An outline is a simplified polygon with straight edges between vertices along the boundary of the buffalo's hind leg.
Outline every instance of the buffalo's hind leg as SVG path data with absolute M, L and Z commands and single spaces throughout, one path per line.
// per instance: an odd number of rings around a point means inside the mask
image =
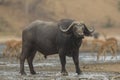
M 35 56 L 35 52 L 37 51 L 33 50 L 34 48 L 30 45 L 26 45 L 28 44 L 24 45 L 23 43 L 22 52 L 20 58 L 20 71 L 21 75 L 26 75 L 25 71 L 24 70 L 24 64 L 26 57 L 27 59 L 31 73 L 34 74 L 35 74 L 35 72 L 33 68 L 33 64 L 32 64 L 34 56 Z
M 36 74 L 36 73 L 33 66 L 33 60 L 35 56 L 36 52 L 34 49 L 29 56 L 27 58 L 28 63 L 31 74 Z
M 20 58 L 20 71 L 21 75 L 26 75 L 25 71 L 24 70 L 24 63 L 27 56 L 28 51 L 27 48 L 22 48 L 22 52 Z

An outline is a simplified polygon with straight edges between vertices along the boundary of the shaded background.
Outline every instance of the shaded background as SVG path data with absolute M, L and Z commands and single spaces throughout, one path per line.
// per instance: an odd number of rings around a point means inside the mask
M 71 18 L 79 21 L 83 21 L 89 26 L 94 26 L 96 30 L 97 31 L 101 33 L 103 32 L 107 34 L 108 35 L 118 36 L 120 33 L 120 0 L 0 0 L 0 35 L 4 35 L 21 36 L 21 33 L 24 28 L 25 27 L 33 21 L 39 19 L 39 20 L 52 21 L 57 21 L 63 18 Z
M 87 26 L 94 26 L 97 32 L 101 34 L 103 37 L 103 33 L 109 37 L 111 36 L 116 38 L 119 39 L 119 46 L 120 44 L 120 0 L 0 0 L 0 43 L 8 40 L 14 38 L 21 39 L 21 34 L 23 29 L 29 24 L 33 21 L 36 20 L 53 21 L 57 21 L 64 18 L 71 18 L 80 21 L 84 21 Z M 69 80 L 74 78 L 74 80 L 78 79 L 80 78 L 75 75 L 75 70 L 72 59 L 71 58 L 67 58 L 67 64 L 66 66 L 68 70 L 70 75 L 67 77 L 61 77 L 58 72 L 60 71 L 61 67 L 59 60 L 58 55 L 48 57 L 48 59 L 44 60 L 43 58 L 42 60 L 40 55 L 36 56 L 36 58 L 34 64 L 36 71 L 40 74 L 34 75 L 29 75 L 29 69 L 27 64 L 25 64 L 28 75 L 29 76 L 21 76 L 19 73 L 19 63 L 20 62 L 15 59 L 13 59 L 17 57 L 12 57 L 8 59 L 8 57 L 5 58 L 0 56 L 0 78 L 1 80 L 5 79 L 25 79 L 39 79 L 41 78 L 47 80 L 53 79 L 58 80 L 66 79 Z M 119 74 L 117 73 L 120 73 L 120 55 L 118 51 L 118 58 L 119 59 L 115 60 L 116 59 L 110 60 L 111 56 L 112 55 L 108 54 L 106 62 L 102 61 L 98 62 L 96 60 L 96 56 L 97 52 L 92 54 L 92 53 L 89 49 L 89 52 L 80 52 L 80 57 L 79 55 L 80 62 L 80 66 L 84 73 L 85 74 L 81 75 L 87 78 L 92 75 L 98 75 L 98 79 L 100 79 L 99 75 L 103 75 L 109 78 Z M 0 54 L 2 54 L 2 50 L 3 50 L 5 46 L 4 45 L 0 45 Z M 92 48 L 90 44 L 88 44 L 87 48 Z

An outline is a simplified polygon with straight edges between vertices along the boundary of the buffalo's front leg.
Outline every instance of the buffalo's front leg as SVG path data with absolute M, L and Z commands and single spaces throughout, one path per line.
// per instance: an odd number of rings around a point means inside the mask
M 68 75 L 68 74 L 65 67 L 66 63 L 66 57 L 63 53 L 59 53 L 60 60 L 62 69 L 61 70 L 62 75 L 65 75 L 63 76 L 67 75 Z
M 79 53 L 75 53 L 73 56 L 73 60 L 75 65 L 76 71 L 76 72 L 78 75 L 82 73 L 81 69 L 80 71 L 79 62 Z

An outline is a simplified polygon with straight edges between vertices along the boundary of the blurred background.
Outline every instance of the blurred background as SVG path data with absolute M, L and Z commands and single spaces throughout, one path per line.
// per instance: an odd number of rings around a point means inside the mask
M 21 33 L 24 28 L 33 21 L 36 20 L 54 21 L 57 21 L 64 18 L 69 18 L 74 19 L 80 21 L 84 21 L 86 25 L 90 26 L 94 26 L 96 30 L 96 32 L 103 33 L 104 33 L 109 36 L 115 36 L 119 37 L 120 31 L 120 0 L 0 0 L 0 36 L 14 36 L 21 37 Z
M 88 76 L 90 76 L 94 77 L 95 74 L 95 78 L 94 80 L 100 80 L 102 74 L 103 75 L 110 79 L 115 75 L 119 75 L 120 71 L 120 0 L 0 0 L 0 79 L 3 80 L 24 80 L 28 79 L 32 80 L 36 79 L 38 80 L 42 78 L 42 80 L 62 80 L 61 74 L 60 76 L 59 74 L 60 66 L 58 58 L 58 54 L 50 58 L 48 56 L 48 59 L 44 59 L 44 56 L 41 54 L 37 54 L 34 64 L 39 74 L 35 76 L 30 75 L 26 76 L 20 76 L 19 71 L 19 60 L 21 52 L 22 43 L 21 38 L 21 34 L 23 29 L 32 22 L 36 20 L 53 21 L 59 21 L 60 19 L 67 18 L 74 19 L 81 22 L 81 21 L 85 23 L 89 27 L 93 26 L 95 29 L 95 34 L 94 38 L 88 37 L 83 40 L 80 50 L 80 54 L 79 58 L 80 62 L 80 66 L 84 73 L 83 76 L 89 77 L 89 78 L 82 78 L 78 80 L 89 79 L 91 78 Z M 110 49 L 109 45 L 104 45 L 104 44 L 103 41 L 109 42 L 106 40 L 112 38 L 114 38 L 114 42 L 116 39 L 117 45 L 115 42 L 115 49 L 111 51 L 117 50 L 116 53 L 110 54 L 105 54 L 107 55 L 106 59 L 107 63 L 101 59 L 100 61 L 97 61 L 97 55 L 100 54 L 100 55 L 102 59 L 102 52 L 105 48 L 107 53 L 110 53 Z M 74 76 L 74 69 L 73 60 L 72 62 L 70 58 L 67 58 L 68 64 L 67 68 L 69 72 L 70 71 L 71 71 L 69 76 L 63 78 L 64 80 L 70 80 L 74 79 L 79 78 L 76 74 Z M 113 55 L 117 55 L 118 58 L 110 59 Z M 25 64 L 26 67 L 28 71 L 28 68 L 26 64 Z M 113 42 L 111 42 L 110 47 L 112 43 L 113 45 Z M 100 37 L 101 39 L 96 39 Z M 97 53 L 101 51 L 101 55 L 100 53 Z M 97 79 L 97 75 L 98 73 L 98 77 Z M 120 80 L 120 79 L 116 79 L 116 80 Z M 102 48 L 103 50 L 100 49 Z

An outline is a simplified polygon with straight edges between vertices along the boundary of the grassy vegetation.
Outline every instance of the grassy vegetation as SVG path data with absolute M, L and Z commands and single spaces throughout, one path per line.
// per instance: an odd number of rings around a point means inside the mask
M 103 25 L 103 28 L 110 28 L 114 27 L 114 24 L 112 20 L 110 19 L 112 18 L 107 17 L 106 21 Z

